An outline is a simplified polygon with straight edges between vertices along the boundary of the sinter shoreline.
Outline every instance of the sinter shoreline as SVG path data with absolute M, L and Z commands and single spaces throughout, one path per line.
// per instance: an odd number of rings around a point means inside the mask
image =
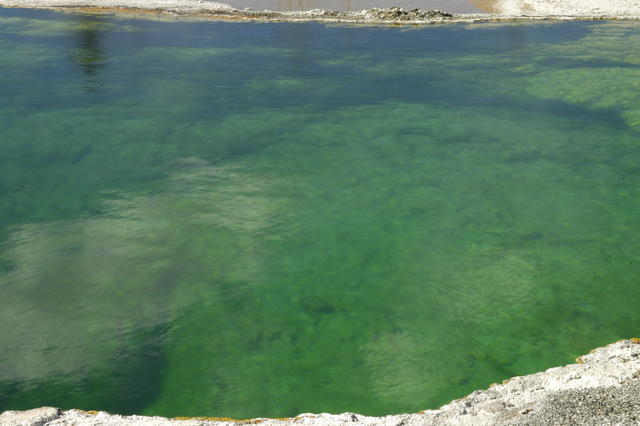
M 122 12 L 161 16 L 192 17 L 204 19 L 269 22 L 312 22 L 381 25 L 396 24 L 424 25 L 440 23 L 555 19 L 564 20 L 604 19 L 640 19 L 640 3 L 634 0 L 503 0 L 475 2 L 491 13 L 454 13 L 435 10 L 405 9 L 398 7 L 382 9 L 377 8 L 355 11 L 341 11 L 318 9 L 303 11 L 281 11 L 238 9 L 228 4 L 201 0 L 0 0 L 0 7 L 35 8 L 78 11 L 102 13 L 107 12 Z
M 509 379 L 486 390 L 475 391 L 436 410 L 427 410 L 413 414 L 404 414 L 381 417 L 368 417 L 353 413 L 332 414 L 303 414 L 289 419 L 257 419 L 239 420 L 219 418 L 200 418 L 168 419 L 159 417 L 123 416 L 102 412 L 73 410 L 63 411 L 56 408 L 46 407 L 25 411 L 8 411 L 0 415 L 0 426 L 87 426 L 91 425 L 118 426 L 213 426 L 247 424 L 259 424 L 269 426 L 304 425 L 381 425 L 385 426 L 450 425 L 590 425 L 617 425 L 638 424 L 640 420 L 640 339 L 630 339 L 617 342 L 595 350 L 577 359 L 577 363 L 549 369 L 543 372 Z

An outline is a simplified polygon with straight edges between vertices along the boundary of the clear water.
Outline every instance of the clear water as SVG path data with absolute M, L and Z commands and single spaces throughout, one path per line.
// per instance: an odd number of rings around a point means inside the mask
M 419 28 L 329 27 L 317 24 L 245 24 L 214 22 L 166 22 L 0 8 L 0 411 L 45 405 L 171 416 L 286 416 L 304 412 L 358 412 L 373 415 L 430 409 L 503 379 L 566 363 L 594 347 L 639 334 L 640 222 L 640 27 L 626 22 L 525 23 L 514 25 L 448 25 Z

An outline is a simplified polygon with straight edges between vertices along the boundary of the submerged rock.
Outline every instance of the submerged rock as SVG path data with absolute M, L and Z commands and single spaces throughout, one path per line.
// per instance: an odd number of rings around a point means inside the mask
M 287 424 L 326 425 L 358 424 L 365 425 L 529 425 L 572 424 L 589 425 L 638 424 L 640 420 L 640 338 L 620 341 L 595 350 L 577 359 L 577 363 L 507 380 L 486 390 L 476 391 L 461 399 L 453 401 L 437 410 L 428 410 L 413 414 L 406 414 L 381 417 L 367 417 L 352 413 L 335 414 L 302 414 L 294 418 L 237 420 L 222 418 L 196 418 L 168 419 L 157 417 L 127 416 L 114 415 L 102 412 L 89 412 L 77 410 L 61 411 L 55 408 L 47 407 L 26 411 L 6 411 L 0 415 L 0 426 L 123 425 L 203 425 L 246 424 L 283 425 Z

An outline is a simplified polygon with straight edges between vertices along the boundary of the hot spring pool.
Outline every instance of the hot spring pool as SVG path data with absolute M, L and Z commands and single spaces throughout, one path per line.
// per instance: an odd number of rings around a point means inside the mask
M 167 22 L 125 17 L 0 8 L 0 411 L 45 405 L 169 416 L 289 416 L 304 412 L 354 412 L 377 415 L 430 409 L 502 379 L 564 364 L 593 347 L 639 334 L 640 314 L 640 32 L 637 22 L 556 22 L 408 27 L 355 27 L 281 23 Z

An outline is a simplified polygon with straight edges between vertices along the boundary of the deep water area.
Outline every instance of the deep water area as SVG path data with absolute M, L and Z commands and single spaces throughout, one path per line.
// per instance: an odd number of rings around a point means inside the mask
M 319 24 L 164 21 L 129 16 L 77 14 L 0 8 L 0 410 L 50 406 L 169 416 L 281 417 L 306 412 L 353 412 L 380 415 L 434 408 L 494 382 L 568 363 L 591 348 L 640 334 L 640 26 L 625 21 L 456 24 L 421 27 L 326 26 Z

